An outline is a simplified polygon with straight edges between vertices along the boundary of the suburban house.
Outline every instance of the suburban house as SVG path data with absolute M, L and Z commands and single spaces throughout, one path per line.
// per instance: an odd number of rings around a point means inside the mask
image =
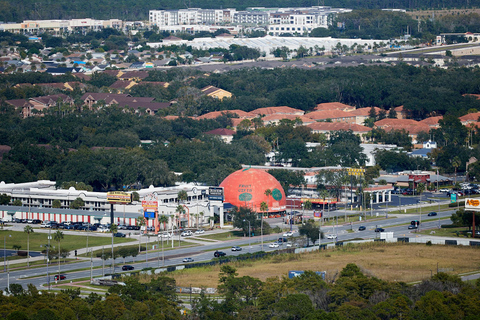
M 419 121 L 419 123 L 427 125 L 431 128 L 439 128 L 439 120 L 443 119 L 443 116 L 433 116 L 435 117 L 430 117 Z
M 216 99 L 220 99 L 221 100 L 225 98 L 231 98 L 233 94 L 225 90 L 212 86 L 207 86 L 203 88 L 202 87 L 201 91 L 208 96 L 212 97 Z
M 295 121 L 299 120 L 301 122 L 297 125 L 305 125 L 313 123 L 317 122 L 316 121 L 312 119 L 305 116 L 289 115 L 275 114 L 271 114 L 265 116 L 261 118 L 263 122 L 264 125 L 277 125 L 279 124 L 281 120 L 285 119 L 293 121 Z
M 305 116 L 314 120 L 319 121 L 324 121 L 329 122 L 327 121 L 336 122 L 343 122 L 352 124 L 356 124 L 356 115 L 352 114 L 351 112 L 347 112 L 339 110 L 322 110 L 318 111 L 315 111 L 305 114 Z
M 203 133 L 205 134 L 218 136 L 226 143 L 231 143 L 232 139 L 233 141 L 233 136 L 235 133 L 235 131 L 233 130 L 222 128 L 218 128 L 220 129 L 216 129 Z
M 480 112 L 475 112 L 477 113 L 470 113 L 463 116 L 459 118 L 462 124 L 465 125 L 469 124 L 470 123 L 475 123 L 479 121 L 480 116 Z
M 136 85 L 137 83 L 137 82 L 129 80 L 119 80 L 117 81 L 111 85 L 110 84 L 110 88 L 114 89 L 115 91 L 120 92 L 124 90 L 129 89 Z
M 24 118 L 26 118 L 34 115 L 34 113 L 40 113 L 44 110 L 57 105 L 58 102 L 72 106 L 74 103 L 73 99 L 68 96 L 64 94 L 56 94 L 58 95 L 53 95 L 37 97 L 28 99 L 20 99 L 8 100 L 5 102 L 15 107 L 16 109 L 21 110 L 20 112 Z
M 437 143 L 432 141 L 427 141 L 422 143 L 422 148 L 413 150 L 414 151 L 407 153 L 412 157 L 416 157 L 425 158 L 425 159 L 429 158 L 430 154 L 433 150 L 437 148 Z
M 405 130 L 412 139 L 415 144 L 417 136 L 420 132 L 428 133 L 431 128 L 427 125 L 419 122 L 412 119 L 383 119 L 375 122 L 375 127 L 380 128 L 386 131 L 399 130 Z
M 372 130 L 371 128 L 353 123 L 337 122 L 316 122 L 305 126 L 312 130 L 312 133 L 320 133 L 324 134 L 329 138 L 331 131 L 346 131 L 351 130 L 352 132 L 360 137 L 362 142 L 365 141 L 364 135 Z
M 154 102 L 154 98 L 148 97 L 132 97 L 127 94 L 94 93 L 86 93 L 80 98 L 88 108 L 92 108 L 94 104 L 100 101 L 104 101 L 106 106 L 115 105 L 121 108 L 132 108 L 136 113 L 140 113 L 144 112 L 150 115 L 154 115 L 158 110 L 167 108 L 172 104 L 168 102 Z
M 405 111 L 403 104 L 402 106 L 396 107 L 394 109 L 397 115 L 397 119 L 406 119 L 408 118 L 408 114 L 406 109 Z
M 382 109 L 377 107 L 367 108 L 369 107 L 365 108 L 362 108 L 356 109 L 352 111 L 349 111 L 349 113 L 355 115 L 356 117 L 355 123 L 361 125 L 363 125 L 366 119 L 369 118 L 371 109 L 373 108 L 375 111 L 377 115 L 378 115 L 380 111 L 385 111 Z
M 215 111 L 204 114 L 195 118 L 200 120 L 203 119 L 214 119 L 220 116 L 229 114 L 235 117 L 235 118 L 248 119 L 252 119 L 256 117 L 257 116 L 256 114 L 252 114 L 248 112 L 241 110 L 235 109 L 237 110 L 229 110 Z
M 348 112 L 356 110 L 357 109 L 353 106 L 351 106 L 338 102 L 328 102 L 330 103 L 325 103 L 317 104 L 317 105 L 314 109 L 314 111 L 321 111 L 334 110 L 338 110 Z
M 251 111 L 251 113 L 257 115 L 261 116 L 274 114 L 302 116 L 306 113 L 302 110 L 293 108 L 286 106 L 277 106 L 275 107 L 271 107 L 259 108 L 255 110 Z

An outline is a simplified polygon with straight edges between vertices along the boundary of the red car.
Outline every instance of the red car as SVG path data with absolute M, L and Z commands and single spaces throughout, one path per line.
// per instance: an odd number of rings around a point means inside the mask
M 60 279 L 61 280 L 67 279 L 65 278 L 67 277 L 63 274 L 58 275 L 58 274 L 54 276 L 54 280 L 56 281 Z

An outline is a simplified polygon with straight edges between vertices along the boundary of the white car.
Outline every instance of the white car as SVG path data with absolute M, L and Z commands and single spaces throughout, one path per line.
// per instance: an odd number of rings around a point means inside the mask
M 275 242 L 276 243 L 272 243 L 268 246 L 271 248 L 279 248 L 279 244 Z
M 288 237 L 293 236 L 293 232 L 291 231 L 287 231 L 289 232 L 285 232 L 283 235 L 284 237 Z
M 335 239 L 338 237 L 336 235 L 332 234 L 327 234 L 326 237 L 328 239 Z
M 195 233 L 196 234 L 202 234 L 206 232 L 202 229 L 198 229 L 200 230 L 196 230 Z
M 109 231 L 109 229 L 107 227 L 103 226 L 99 226 L 97 229 L 98 232 L 102 232 L 104 233 Z
M 447 192 L 450 190 L 446 188 L 442 188 L 444 189 L 439 189 L 440 192 Z
M 169 233 L 165 233 L 161 235 L 163 238 L 171 238 L 172 236 L 173 235 Z
M 183 232 L 182 232 L 181 236 L 191 236 L 193 235 L 192 231 L 188 230 Z

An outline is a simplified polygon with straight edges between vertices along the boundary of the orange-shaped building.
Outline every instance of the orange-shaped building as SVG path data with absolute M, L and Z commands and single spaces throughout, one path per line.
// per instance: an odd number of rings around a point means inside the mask
M 268 205 L 268 212 L 280 212 L 286 210 L 286 198 L 285 193 L 281 185 L 275 177 L 264 171 L 250 168 L 246 168 L 237 171 L 229 175 L 219 186 L 224 188 L 224 195 L 225 201 L 230 203 L 235 206 L 240 207 L 248 207 L 255 211 L 260 212 L 260 207 L 262 202 L 266 202 Z M 267 189 L 271 189 L 272 195 L 268 196 L 268 197 L 264 194 Z

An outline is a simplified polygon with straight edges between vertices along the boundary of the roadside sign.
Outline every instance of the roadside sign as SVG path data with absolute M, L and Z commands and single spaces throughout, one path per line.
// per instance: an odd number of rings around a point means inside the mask
M 451 196 L 451 203 L 455 203 L 457 200 L 457 195 L 456 193 L 452 193 Z

